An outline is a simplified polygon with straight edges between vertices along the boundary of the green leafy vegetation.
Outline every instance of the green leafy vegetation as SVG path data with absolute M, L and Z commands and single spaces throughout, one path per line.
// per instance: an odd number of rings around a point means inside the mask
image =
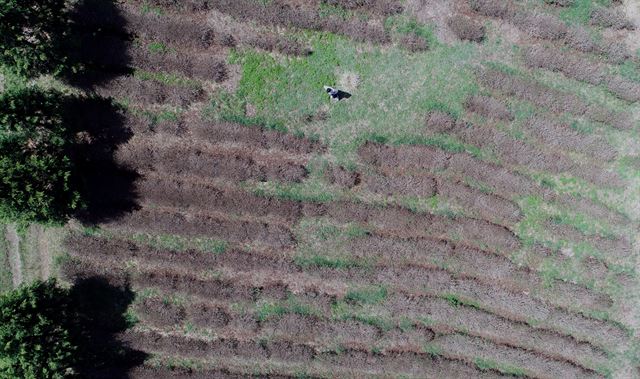
M 66 66 L 67 58 L 63 52 L 63 45 L 69 33 L 68 17 L 66 13 L 67 8 L 64 0 L 37 0 L 33 1 L 13 0 L 0 0 L 0 63 L 8 66 L 18 74 L 26 76 L 35 76 L 39 74 L 58 73 Z
M 504 374 L 510 375 L 518 377 L 522 377 L 526 376 L 526 371 L 519 367 L 511 365 L 499 363 L 495 361 L 487 359 L 481 358 L 475 358 L 474 363 L 479 369 L 484 370 L 496 370 Z
M 592 12 L 595 6 L 603 6 L 607 7 L 611 5 L 611 0 L 574 0 L 569 6 L 562 9 L 559 14 L 562 19 L 570 23 L 575 23 L 588 24 Z
M 62 222 L 81 205 L 74 165 L 70 153 L 73 137 L 63 122 L 63 105 L 61 99 L 62 95 L 55 91 L 44 91 L 32 88 L 5 92 L 0 98 L 0 109 L 4 110 L 0 118 L 0 214 L 4 217 L 14 220 Z
M 374 304 L 379 303 L 385 300 L 387 296 L 387 289 L 382 286 L 374 286 L 370 288 L 353 289 L 347 292 L 344 299 L 348 302 L 358 303 L 365 304 Z
M 75 316 L 72 311 L 68 298 L 68 291 L 58 287 L 53 279 L 46 282 L 38 282 L 30 286 L 23 286 L 16 290 L 0 296 L 0 376 L 7 378 L 23 378 L 28 379 L 51 378 L 66 378 L 73 374 L 73 367 L 77 362 L 76 351 L 77 347 L 72 341 L 72 330 L 70 322 Z

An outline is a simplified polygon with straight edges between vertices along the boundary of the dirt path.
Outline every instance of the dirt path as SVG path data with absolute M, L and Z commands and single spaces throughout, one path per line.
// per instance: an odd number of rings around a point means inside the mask
M 48 241 L 47 231 L 44 227 L 40 226 L 36 226 L 35 234 L 37 238 L 37 245 L 40 263 L 40 273 L 41 279 L 45 280 L 49 278 L 51 274 L 52 256 L 51 256 L 49 240 Z
M 12 277 L 14 288 L 16 288 L 23 282 L 22 271 L 22 265 L 19 248 L 20 240 L 16 230 L 15 225 L 11 224 L 7 224 L 5 231 L 5 237 L 7 241 L 8 245 L 8 252 L 11 269 Z

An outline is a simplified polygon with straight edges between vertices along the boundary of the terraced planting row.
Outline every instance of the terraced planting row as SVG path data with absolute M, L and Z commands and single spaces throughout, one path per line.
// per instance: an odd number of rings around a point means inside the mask
M 207 299 L 207 302 L 179 306 L 175 306 L 152 300 L 142 302 L 141 307 L 163 307 L 162 311 L 149 313 L 153 325 L 166 327 L 170 324 L 188 320 L 204 328 L 203 322 L 212 323 L 208 327 L 222 331 L 228 324 L 233 329 L 241 325 L 241 330 L 247 331 L 254 330 L 259 324 L 268 330 L 269 324 L 262 325 L 259 320 L 252 320 L 240 315 L 233 316 L 228 306 L 210 308 L 206 303 L 214 300 L 223 302 L 232 301 L 246 301 L 263 302 L 267 300 L 285 302 L 280 307 L 285 307 L 293 301 L 289 292 L 311 294 L 318 291 L 327 295 L 317 294 L 310 298 L 305 294 L 299 300 L 301 304 L 295 309 L 313 309 L 312 313 L 317 310 L 323 313 L 335 308 L 336 302 L 350 304 L 357 308 L 358 303 L 367 299 L 361 301 L 357 291 L 338 294 L 324 291 L 319 285 L 331 288 L 334 281 L 343 282 L 345 273 L 338 273 L 338 277 L 327 276 L 327 270 L 318 269 L 320 273 L 325 272 L 325 277 L 320 280 L 309 279 L 302 281 L 288 274 L 260 274 L 258 270 L 262 268 L 270 271 L 283 268 L 283 263 L 272 257 L 266 257 L 261 260 L 254 258 L 249 261 L 240 258 L 253 254 L 229 251 L 217 256 L 189 253 L 164 252 L 131 245 L 129 251 L 133 260 L 138 262 L 132 279 L 135 286 L 162 288 L 167 293 L 175 292 L 195 295 L 202 299 Z M 514 329 L 514 333 L 520 329 L 531 331 L 532 327 L 523 322 L 513 321 L 462 303 L 457 303 L 429 295 L 418 295 L 400 290 L 400 293 L 390 292 L 380 299 L 381 305 L 370 304 L 364 309 L 373 315 L 394 315 L 392 325 L 399 322 L 403 316 L 417 323 L 425 316 L 432 320 L 428 323 L 443 324 L 437 328 L 441 333 L 452 327 L 459 331 L 463 324 L 467 333 L 492 339 L 496 343 L 511 346 L 516 340 L 507 343 L 505 339 L 510 340 L 506 331 Z M 97 252 L 96 246 L 102 245 L 103 257 L 92 257 L 103 271 L 111 253 L 123 250 L 122 259 L 126 259 L 128 253 L 123 249 L 114 249 L 114 246 L 109 246 L 112 242 L 104 240 L 93 240 L 90 245 L 84 245 L 88 240 L 78 239 L 77 253 L 72 254 L 83 260 L 82 253 L 88 246 Z M 589 358 L 598 357 L 593 355 L 597 349 L 590 353 L 582 347 L 584 343 L 577 343 L 571 338 L 563 337 L 557 332 L 540 330 L 537 334 L 551 340 L 564 341 L 562 346 L 573 345 L 572 352 L 577 348 L 585 354 L 591 354 Z M 196 267 L 214 269 L 222 265 L 221 269 L 229 279 L 197 279 L 190 275 Z M 368 339 L 380 333 L 389 334 L 384 329 L 373 334 L 364 332 L 359 335 Z M 334 339 L 334 335 L 319 333 L 316 338 Z M 548 353 L 550 347 L 557 355 L 560 350 L 554 350 L 555 344 L 551 344 L 542 349 Z M 488 325 L 496 325 L 496 334 L 492 334 L 487 328 Z M 622 334 L 608 330 L 623 339 L 617 342 L 625 341 L 626 337 Z M 463 315 L 467 313 L 471 319 L 481 317 L 478 321 L 467 320 Z M 173 272 L 160 268 L 168 265 L 173 266 Z M 524 345 L 525 347 L 539 349 L 539 344 Z M 473 344 L 477 350 L 484 345 L 478 341 Z M 483 323 L 487 317 L 495 319 L 487 325 Z M 181 274 L 176 271 L 181 265 L 185 271 Z M 142 264 L 154 267 L 150 272 L 148 268 L 143 268 Z M 296 323 L 287 325 L 296 325 L 298 329 L 305 324 Z M 407 337 L 403 337 L 397 340 L 404 344 Z M 603 336 L 600 340 L 609 342 L 609 337 Z M 446 347 L 449 338 L 445 338 L 442 342 Z M 226 270 L 242 270 L 231 274 Z M 232 320 L 239 316 L 239 324 Z M 512 326 L 503 330 L 505 323 Z M 359 341 L 360 344 L 366 345 L 368 341 Z M 477 329 L 468 327 L 471 325 L 478 325 Z M 379 336 L 378 343 L 386 339 Z M 301 289 L 299 283 L 307 283 Z M 337 296 L 347 300 L 336 300 Z M 240 273 L 245 272 L 251 276 L 246 276 Z M 406 286 L 406 281 L 402 282 L 401 286 Z M 310 322 L 318 316 L 310 317 Z M 567 352 L 564 356 L 573 357 Z M 292 270 L 301 272 L 301 270 L 293 268 Z M 272 280 L 276 277 L 285 279 Z M 404 306 L 399 306 L 410 299 Z M 196 259 L 193 262 L 185 259 Z M 348 336 L 353 335 L 353 327 L 351 332 Z M 314 303 L 308 303 L 305 298 Z M 256 288 L 261 288 L 256 293 Z M 412 304 L 408 310 L 408 304 Z M 446 318 L 454 315 L 454 318 Z M 458 320 L 452 324 L 452 320 Z M 400 309 L 400 312 L 393 312 Z M 253 323 L 254 327 L 249 327 Z
M 637 349 L 626 292 L 635 279 L 633 223 L 625 212 L 580 189 L 588 199 L 553 186 L 539 178 L 566 176 L 603 193 L 623 193 L 635 179 L 613 168 L 629 152 L 601 130 L 627 136 L 635 132 L 637 120 L 630 110 L 637 97 L 638 86 L 618 75 L 614 65 L 630 57 L 625 50 L 585 37 L 581 28 L 567 25 L 554 16 L 512 1 L 462 0 L 427 12 L 461 13 L 470 24 L 485 16 L 503 20 L 532 37 L 516 57 L 530 69 L 510 70 L 484 61 L 494 53 L 471 54 L 474 49 L 490 49 L 494 42 L 465 42 L 464 50 L 439 43 L 407 52 L 398 39 L 413 36 L 427 45 L 425 34 L 437 34 L 417 12 L 418 4 L 393 0 L 233 1 L 229 0 L 145 1 L 132 0 L 118 3 L 113 17 L 90 16 L 83 21 L 88 29 L 101 26 L 102 50 L 90 53 L 96 66 L 125 74 L 95 86 L 96 93 L 117 98 L 124 106 L 122 122 L 134 135 L 102 158 L 101 141 L 90 142 L 97 160 L 115 158 L 116 163 L 136 174 L 118 179 L 96 192 L 106 207 L 120 200 L 108 188 L 130 185 L 136 206 L 89 229 L 75 226 L 66 243 L 68 255 L 61 272 L 70 281 L 102 276 L 115 286 L 130 287 L 137 294 L 126 315 L 137 323 L 116 337 L 128 347 L 149 354 L 145 362 L 128 373 L 131 378 L 291 377 L 480 377 L 591 378 L 612 377 Z M 347 62 L 353 44 L 357 59 L 379 59 L 387 53 L 411 61 L 456 50 L 475 87 L 458 92 L 446 86 L 435 90 L 456 92 L 451 100 L 457 112 L 421 109 L 410 119 L 419 122 L 412 144 L 383 144 L 367 115 L 358 123 L 343 114 L 366 108 L 396 106 L 393 101 L 362 105 L 373 81 L 383 87 L 392 76 Z M 306 91 L 305 85 L 321 87 L 330 78 L 354 94 L 348 101 L 333 103 L 283 125 L 279 117 L 300 105 L 295 98 L 259 105 L 246 93 L 270 85 Z M 338 34 L 336 48 L 341 61 L 333 73 L 305 78 L 316 63 L 307 42 L 325 33 Z M 559 72 L 569 78 L 604 88 L 612 101 L 597 104 L 571 91 L 543 84 L 539 69 Z M 276 71 L 295 70 L 288 81 L 267 75 L 257 80 L 241 59 L 229 61 L 229 53 L 241 56 L 249 49 L 269 50 Z M 611 29 L 628 27 L 601 8 L 591 22 Z M 227 95 L 242 105 L 230 115 L 211 114 Z M 596 132 L 584 134 L 569 124 L 576 120 L 595 125 Z M 532 108 L 526 120 L 517 109 L 521 103 Z M 278 126 L 274 129 L 225 121 L 230 120 Z M 582 52 L 578 57 L 560 49 L 562 44 Z M 335 152 L 347 149 L 347 164 Z M 520 128 L 525 138 L 514 138 L 514 128 Z M 337 134 L 316 132 L 325 125 Z M 438 83 L 438 69 L 428 81 Z M 321 142 L 298 134 L 320 136 Z

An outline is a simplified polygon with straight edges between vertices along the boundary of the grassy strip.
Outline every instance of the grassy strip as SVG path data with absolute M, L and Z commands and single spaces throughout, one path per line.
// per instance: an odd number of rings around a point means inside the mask
M 478 357 L 474 359 L 474 363 L 478 369 L 483 371 L 494 370 L 498 371 L 503 374 L 510 375 L 518 377 L 523 377 L 527 375 L 526 371 L 519 367 L 503 363 L 499 363 L 495 361 Z
M 226 252 L 229 248 L 229 243 L 221 240 L 203 237 L 199 237 L 189 238 L 176 235 L 164 234 L 134 233 L 120 233 L 97 228 L 83 228 L 83 234 L 89 236 L 96 236 L 104 238 L 124 238 L 140 244 L 143 244 L 155 249 L 163 249 L 184 252 L 190 250 L 196 250 L 207 253 L 220 254 Z
M 0 237 L 0 293 L 11 290 L 13 287 L 12 277 L 9 260 L 8 253 L 8 249 L 6 241 L 3 234 Z M 0 223 L 0 230 L 3 231 L 5 230 L 5 225 Z

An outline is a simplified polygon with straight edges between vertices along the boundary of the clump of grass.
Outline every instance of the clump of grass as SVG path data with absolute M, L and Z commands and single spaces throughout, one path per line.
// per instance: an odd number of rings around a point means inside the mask
M 230 122 L 237 123 L 242 125 L 257 126 L 285 133 L 289 131 L 282 120 L 260 115 L 252 116 L 247 116 L 246 113 L 247 100 L 223 90 L 221 90 L 212 97 L 209 107 L 204 110 L 203 114 L 205 118 Z
M 373 326 L 383 331 L 390 331 L 393 327 L 392 323 L 379 316 L 375 316 L 363 314 L 356 314 L 351 317 L 355 320 L 363 323 L 369 325 Z
M 481 305 L 477 302 L 472 300 L 466 299 L 455 294 L 443 294 L 439 296 L 439 297 L 445 300 L 450 303 L 453 307 L 467 306 L 479 309 L 482 309 Z
M 395 15 L 387 18 L 384 25 L 386 30 L 404 35 L 414 35 L 422 38 L 427 42 L 428 46 L 436 46 L 438 42 L 434 32 L 433 26 L 419 23 L 415 18 L 408 17 L 404 15 Z
M 165 44 L 161 42 L 152 42 L 147 45 L 147 48 L 150 52 L 155 53 L 165 53 L 169 51 L 169 49 L 166 44 Z
M 333 192 L 322 182 L 318 180 L 307 180 L 301 183 L 262 182 L 250 189 L 255 194 L 259 196 L 272 197 L 288 200 L 304 202 L 317 202 L 322 203 L 332 201 L 338 197 L 337 193 Z M 250 184 L 245 184 L 246 187 L 250 187 Z
M 431 343 L 426 343 L 422 348 L 424 352 L 432 356 L 433 357 L 437 357 L 442 355 L 443 351 L 441 347 Z
M 348 291 L 344 299 L 348 302 L 359 304 L 375 304 L 383 302 L 387 297 L 388 293 L 386 287 L 380 286 L 374 286 L 370 288 L 364 288 L 352 290 Z
M 296 314 L 304 316 L 315 315 L 319 312 L 307 304 L 301 303 L 294 295 L 290 294 L 285 302 L 267 302 L 257 305 L 255 312 L 257 318 L 261 323 L 271 318 L 278 317 L 288 314 Z
M 501 373 L 518 377 L 522 377 L 526 376 L 526 371 L 519 367 L 507 364 L 499 363 L 495 361 L 478 357 L 474 359 L 474 363 L 479 369 L 484 371 L 491 370 L 495 370 L 501 372 Z
M 135 241 L 152 247 L 153 248 L 164 249 L 178 251 L 182 252 L 191 249 L 195 249 L 200 251 L 218 254 L 224 253 L 228 249 L 229 245 L 227 241 L 218 240 L 207 238 L 188 238 L 176 235 L 164 234 L 154 235 L 142 233 L 137 233 L 131 236 L 131 239 Z
M 333 17 L 337 17 L 343 20 L 348 20 L 354 16 L 354 13 L 338 5 L 335 5 L 324 2 L 321 2 L 318 6 L 318 16 L 321 18 Z
M 399 203 L 411 211 L 417 213 L 426 212 L 447 217 L 451 219 L 464 215 L 463 210 L 457 208 L 438 195 L 427 198 L 407 197 L 400 199 Z
M 290 312 L 289 311 L 288 308 L 284 305 L 277 303 L 263 303 L 257 307 L 256 314 L 257 319 L 261 322 L 263 322 L 273 317 L 280 317 Z
M 147 14 L 152 13 L 158 16 L 163 16 L 165 13 L 163 9 L 159 7 L 153 5 L 146 1 L 142 4 L 141 10 L 143 14 Z

